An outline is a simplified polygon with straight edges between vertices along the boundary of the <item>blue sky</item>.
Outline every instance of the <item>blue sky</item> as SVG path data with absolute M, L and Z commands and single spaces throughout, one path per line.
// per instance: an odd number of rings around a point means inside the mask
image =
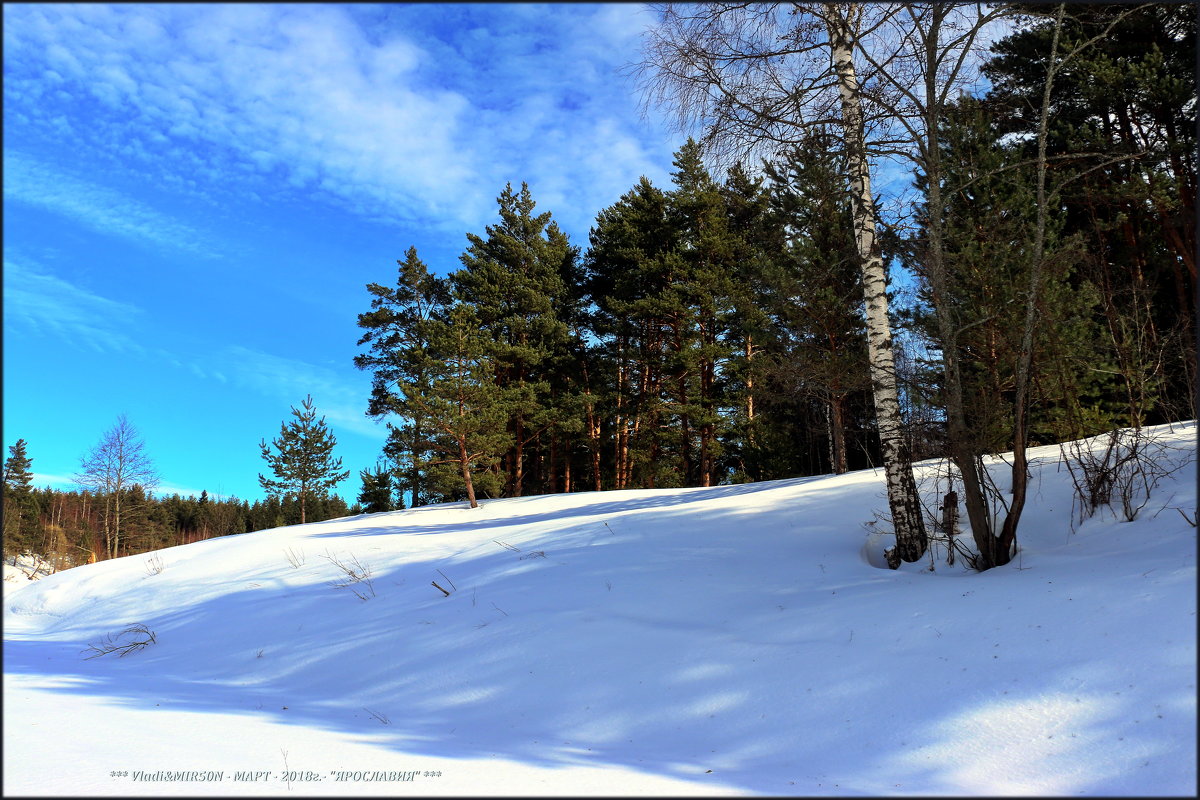
M 595 215 L 646 175 L 658 185 L 668 184 L 672 154 L 684 140 L 659 118 L 642 119 L 635 85 L 616 70 L 637 57 L 648 12 L 634 4 L 116 5 L 5 4 L 4 17 L 3 456 L 19 437 L 27 440 L 37 484 L 69 489 L 82 457 L 123 412 L 140 433 L 163 478 L 158 491 L 259 498 L 260 438 L 272 438 L 308 392 L 338 439 L 337 453 L 353 474 L 337 491 L 353 503 L 360 470 L 376 463 L 386 429 L 365 416 L 370 376 L 355 369 L 357 315 L 370 307 L 365 283 L 394 281 L 397 260 L 411 244 L 438 273 L 458 268 L 468 231 L 481 234 L 496 218 L 495 199 L 507 182 L 528 182 L 540 211 L 548 210 L 581 248 Z

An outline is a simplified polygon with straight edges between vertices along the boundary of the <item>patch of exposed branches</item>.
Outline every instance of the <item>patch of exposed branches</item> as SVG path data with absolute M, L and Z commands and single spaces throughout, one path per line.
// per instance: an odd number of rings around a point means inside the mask
M 145 648 L 156 642 L 156 634 L 142 624 L 133 624 L 115 635 L 107 634 L 101 642 L 91 644 L 80 653 L 92 653 L 84 658 L 87 660 L 115 653 L 118 657 L 122 657 Z
M 456 587 L 446 574 L 439 569 L 436 570 L 451 587 L 451 590 L 447 590 L 435 581 L 431 581 L 431 585 L 443 592 L 443 595 L 447 597 L 451 595 L 453 591 L 456 591 Z
M 1081 523 L 1095 514 L 1099 508 L 1107 506 L 1126 521 L 1133 521 L 1146 506 L 1158 485 L 1195 458 L 1195 453 L 1173 447 L 1146 428 L 1126 428 L 1113 430 L 1089 439 L 1073 441 L 1059 446 L 1074 486 L 1072 526 Z
M 329 583 L 336 588 L 344 588 L 348 589 L 361 600 L 365 601 L 376 596 L 373 586 L 373 578 L 371 568 L 367 565 L 362 564 L 356 556 L 351 555 L 348 563 L 328 552 L 322 556 L 337 568 L 341 573 L 343 577 Z
M 303 566 L 306 560 L 303 549 L 298 552 L 289 547 L 284 552 L 289 564 L 290 564 L 293 569 L 298 569 Z
M 384 725 L 390 725 L 390 720 L 387 715 L 370 709 L 363 706 L 363 710 L 368 712 L 369 715 Z

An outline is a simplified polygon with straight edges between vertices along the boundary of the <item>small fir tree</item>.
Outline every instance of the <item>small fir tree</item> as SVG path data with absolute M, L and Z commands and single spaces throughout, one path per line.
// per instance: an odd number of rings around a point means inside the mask
M 374 469 L 362 469 L 359 474 L 362 484 L 357 500 L 361 505 L 362 513 L 378 513 L 397 510 L 397 505 L 393 502 L 392 471 L 381 463 L 377 463 Z
M 319 499 L 337 484 L 349 476 L 349 470 L 341 470 L 341 458 L 334 458 L 332 452 L 337 441 L 322 417 L 318 420 L 311 396 L 306 396 L 302 411 L 292 406 L 291 410 L 296 421 L 282 424 L 280 436 L 268 445 L 265 439 L 259 442 L 263 457 L 274 474 L 275 480 L 259 475 L 260 486 L 272 497 L 295 497 L 299 504 L 301 525 L 307 522 L 306 507 L 310 498 Z

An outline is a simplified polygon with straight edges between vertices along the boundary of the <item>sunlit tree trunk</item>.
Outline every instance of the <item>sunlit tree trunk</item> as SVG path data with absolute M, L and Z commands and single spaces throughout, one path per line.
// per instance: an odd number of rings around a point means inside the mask
M 863 278 L 868 352 L 878 431 L 884 465 L 888 498 L 896 541 L 896 557 L 907 562 L 915 562 L 926 552 L 927 539 L 901 417 L 886 291 L 886 274 L 876 236 L 878 217 L 871 189 L 869 164 L 867 158 L 863 116 L 853 55 L 853 19 L 859 12 L 859 5 L 825 4 L 824 20 L 828 29 L 832 58 L 840 95 L 847 165 L 849 173 L 855 237 Z

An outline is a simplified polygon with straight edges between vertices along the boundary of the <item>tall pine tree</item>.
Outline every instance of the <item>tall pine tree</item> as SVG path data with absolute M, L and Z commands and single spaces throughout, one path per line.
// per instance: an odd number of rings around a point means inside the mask
M 521 496 L 537 450 L 544 449 L 544 437 L 563 424 L 566 413 L 550 389 L 556 382 L 555 370 L 573 341 L 563 308 L 571 301 L 567 282 L 573 279 L 577 253 L 547 211 L 538 215 L 527 183 L 515 192 L 509 183 L 498 198 L 500 222 L 486 227 L 486 237 L 468 233 L 469 246 L 461 257 L 463 268 L 450 276 L 456 299 L 470 307 L 491 340 L 489 355 L 496 385 L 507 401 L 508 430 L 513 444 L 503 458 L 506 496 Z
M 398 490 L 409 495 L 409 505 L 415 507 L 429 500 L 428 471 L 433 458 L 430 438 L 435 431 L 421 404 L 411 402 L 410 396 L 429 392 L 436 359 L 429 353 L 430 329 L 436 315 L 443 312 L 450 299 L 447 281 L 432 275 L 414 247 L 410 247 L 399 266 L 395 287 L 373 283 L 366 285 L 371 298 L 371 311 L 358 316 L 358 326 L 365 330 L 357 344 L 368 345 L 368 350 L 354 357 L 356 368 L 372 371 L 372 391 L 366 414 L 377 419 L 398 417 L 399 425 L 387 421 L 389 432 L 383 455 L 398 465 Z

